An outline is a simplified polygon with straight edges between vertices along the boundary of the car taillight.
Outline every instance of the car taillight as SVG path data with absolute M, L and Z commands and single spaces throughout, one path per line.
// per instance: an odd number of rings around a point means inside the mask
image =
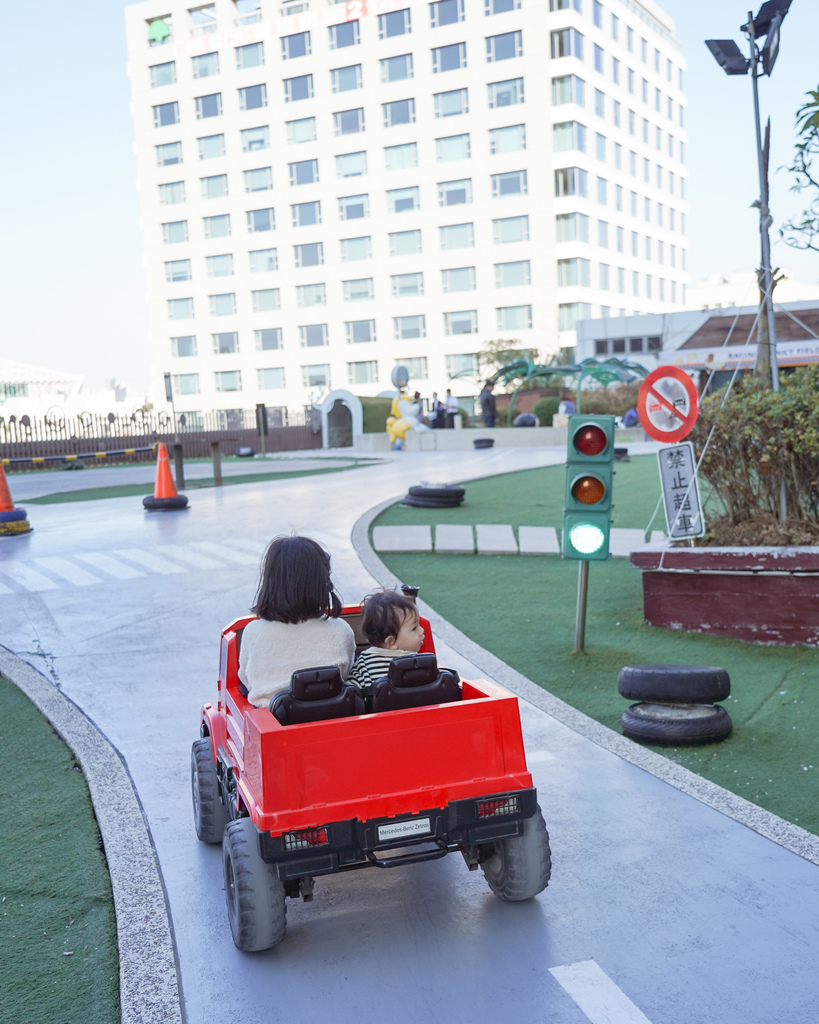
M 478 818 L 488 818 L 518 813 L 520 809 L 520 804 L 518 796 L 512 796 L 489 800 L 481 800 L 476 802 L 476 811 Z
M 302 830 L 283 834 L 284 847 L 286 851 L 302 850 L 317 846 L 329 844 L 329 839 L 326 827 L 316 828 L 317 829 Z

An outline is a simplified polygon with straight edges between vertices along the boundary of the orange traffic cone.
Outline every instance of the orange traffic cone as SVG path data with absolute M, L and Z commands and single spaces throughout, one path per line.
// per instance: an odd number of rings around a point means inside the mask
M 164 443 L 157 443 L 157 469 L 154 494 L 143 498 L 143 505 L 148 510 L 177 510 L 186 508 L 188 504 L 187 496 L 178 493 L 170 468 L 166 447 Z
M 30 532 L 32 528 L 27 518 L 26 510 L 22 508 L 15 508 L 2 464 L 0 462 L 0 536 L 17 535 Z

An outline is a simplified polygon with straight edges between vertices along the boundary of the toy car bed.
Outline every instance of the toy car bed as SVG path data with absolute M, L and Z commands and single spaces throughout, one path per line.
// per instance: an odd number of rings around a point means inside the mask
M 460 851 L 471 871 L 480 867 L 492 891 L 503 900 L 526 900 L 545 889 L 551 873 L 549 840 L 525 760 L 517 698 L 487 680 L 460 681 L 455 673 L 438 670 L 429 622 L 421 618 L 426 640 L 417 656 L 394 659 L 389 675 L 365 697 L 334 670 L 315 668 L 294 674 L 289 693 L 274 698 L 270 708 L 256 708 L 241 693 L 237 672 L 242 631 L 250 616 L 233 621 L 222 633 L 217 703 L 202 707 L 200 737 L 192 748 L 192 794 L 197 837 L 205 843 L 222 843 L 227 909 L 234 944 L 243 951 L 271 948 L 283 939 L 286 925 L 286 897 L 312 899 L 315 876 L 367 867 L 392 868 Z M 347 605 L 341 613 L 356 630 L 360 648 L 366 645 L 358 633 L 359 607 Z

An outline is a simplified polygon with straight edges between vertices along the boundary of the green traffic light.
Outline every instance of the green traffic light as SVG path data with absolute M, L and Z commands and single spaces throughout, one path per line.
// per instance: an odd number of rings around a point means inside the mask
M 585 523 L 578 523 L 569 530 L 569 540 L 574 549 L 583 554 L 593 554 L 601 548 L 605 541 L 605 534 L 597 525 Z

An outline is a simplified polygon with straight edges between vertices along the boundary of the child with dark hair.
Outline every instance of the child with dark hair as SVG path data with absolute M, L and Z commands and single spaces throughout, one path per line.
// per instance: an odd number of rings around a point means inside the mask
M 355 653 L 354 633 L 348 624 L 340 618 L 341 602 L 332 588 L 329 554 L 315 541 L 301 536 L 282 536 L 272 541 L 265 554 L 253 611 L 259 618 L 252 621 L 244 628 L 241 639 L 238 676 L 247 689 L 248 700 L 257 707 L 266 706 L 275 694 L 288 688 L 292 672 L 306 668 L 334 665 L 339 667 L 343 679 L 348 675 Z
M 424 631 L 420 624 L 418 611 L 414 603 L 397 592 L 380 592 L 367 597 L 362 604 L 361 629 L 371 646 L 359 656 L 348 679 L 363 690 L 388 674 L 390 661 L 394 658 L 418 653 L 424 641 Z

